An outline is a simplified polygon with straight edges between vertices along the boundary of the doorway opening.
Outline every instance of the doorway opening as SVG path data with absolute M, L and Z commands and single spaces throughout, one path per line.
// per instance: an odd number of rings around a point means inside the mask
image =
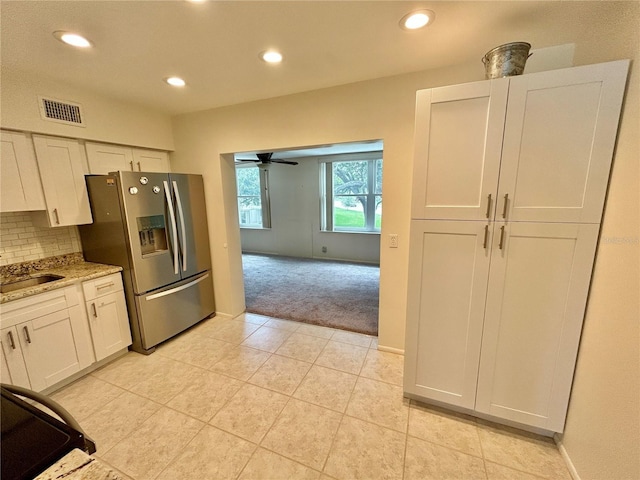
M 246 308 L 247 312 L 374 335 L 378 332 L 380 233 L 382 217 L 382 140 L 375 140 L 327 146 L 272 152 L 244 152 L 235 154 L 238 210 L 242 250 Z

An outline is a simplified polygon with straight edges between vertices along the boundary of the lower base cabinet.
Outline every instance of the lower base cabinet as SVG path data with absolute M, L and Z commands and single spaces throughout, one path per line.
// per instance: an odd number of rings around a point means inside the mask
M 0 343 L 2 348 L 1 379 L 3 383 L 8 383 L 39 391 L 45 390 L 103 359 L 128 347 L 132 343 L 121 278 L 118 273 L 55 290 L 2 304 L 0 308 L 2 326 Z
M 83 287 L 86 303 L 86 308 L 97 362 L 131 345 L 132 341 L 122 282 L 120 273 L 101 278 L 83 282 Z
M 0 334 L 2 339 L 1 359 L 0 382 L 7 384 L 11 384 L 26 388 L 30 388 L 31 386 L 25 364 L 17 329 L 14 325 L 13 327 L 4 328 L 0 330 Z
M 564 224 L 521 222 L 502 223 L 414 220 L 412 224 L 410 273 L 405 361 L 405 392 L 412 397 L 449 405 L 497 419 L 554 432 L 563 431 L 589 286 L 599 226 L 594 224 Z

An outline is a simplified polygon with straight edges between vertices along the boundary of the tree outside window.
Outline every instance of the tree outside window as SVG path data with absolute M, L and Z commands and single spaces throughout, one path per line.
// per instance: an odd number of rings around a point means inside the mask
M 362 231 L 375 232 L 380 231 L 382 212 L 382 164 L 381 151 L 373 155 L 358 154 L 355 158 L 370 157 L 362 160 L 331 161 L 323 163 L 325 180 L 325 202 L 324 229 L 336 231 Z

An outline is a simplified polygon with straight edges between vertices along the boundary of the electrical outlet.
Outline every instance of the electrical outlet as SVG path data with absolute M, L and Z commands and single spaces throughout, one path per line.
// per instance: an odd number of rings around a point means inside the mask
M 398 248 L 398 234 L 389 234 L 389 247 L 392 248 Z

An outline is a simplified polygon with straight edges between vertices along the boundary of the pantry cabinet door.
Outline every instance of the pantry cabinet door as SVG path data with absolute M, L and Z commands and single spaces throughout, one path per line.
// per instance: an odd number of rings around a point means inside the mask
M 87 142 L 85 145 L 90 174 L 106 174 L 116 171 L 133 171 L 134 167 L 132 151 L 130 148 L 113 145 L 100 144 Z
M 39 172 L 31 141 L 26 134 L 14 132 L 3 132 L 1 134 L 0 175 L 0 211 L 5 212 L 42 210 L 46 209 Z
M 38 165 L 40 170 L 47 210 L 48 225 L 54 227 L 92 223 L 92 219 L 87 191 L 84 178 L 86 172 L 78 141 L 44 136 L 34 135 L 33 138 Z
M 493 217 L 499 170 L 509 79 L 498 79 L 418 91 L 417 95 L 414 146 L 414 159 L 412 209 L 412 219 L 438 219 L 485 220 Z
M 567 408 L 588 292 L 599 226 L 590 224 L 513 223 L 506 225 L 496 225 L 493 245 L 478 382 L 476 410 L 497 417 L 557 432 L 562 432 Z
M 605 197 L 629 63 L 625 60 L 596 65 L 529 74 L 511 78 L 506 119 L 499 189 L 497 220 L 592 223 L 600 223 Z
M 404 391 L 409 394 L 471 409 L 475 402 L 477 371 L 481 345 L 485 298 L 489 271 L 491 231 L 491 225 L 483 222 L 430 221 L 414 220 L 411 227 L 410 252 L 412 260 L 410 267 L 405 360 Z

